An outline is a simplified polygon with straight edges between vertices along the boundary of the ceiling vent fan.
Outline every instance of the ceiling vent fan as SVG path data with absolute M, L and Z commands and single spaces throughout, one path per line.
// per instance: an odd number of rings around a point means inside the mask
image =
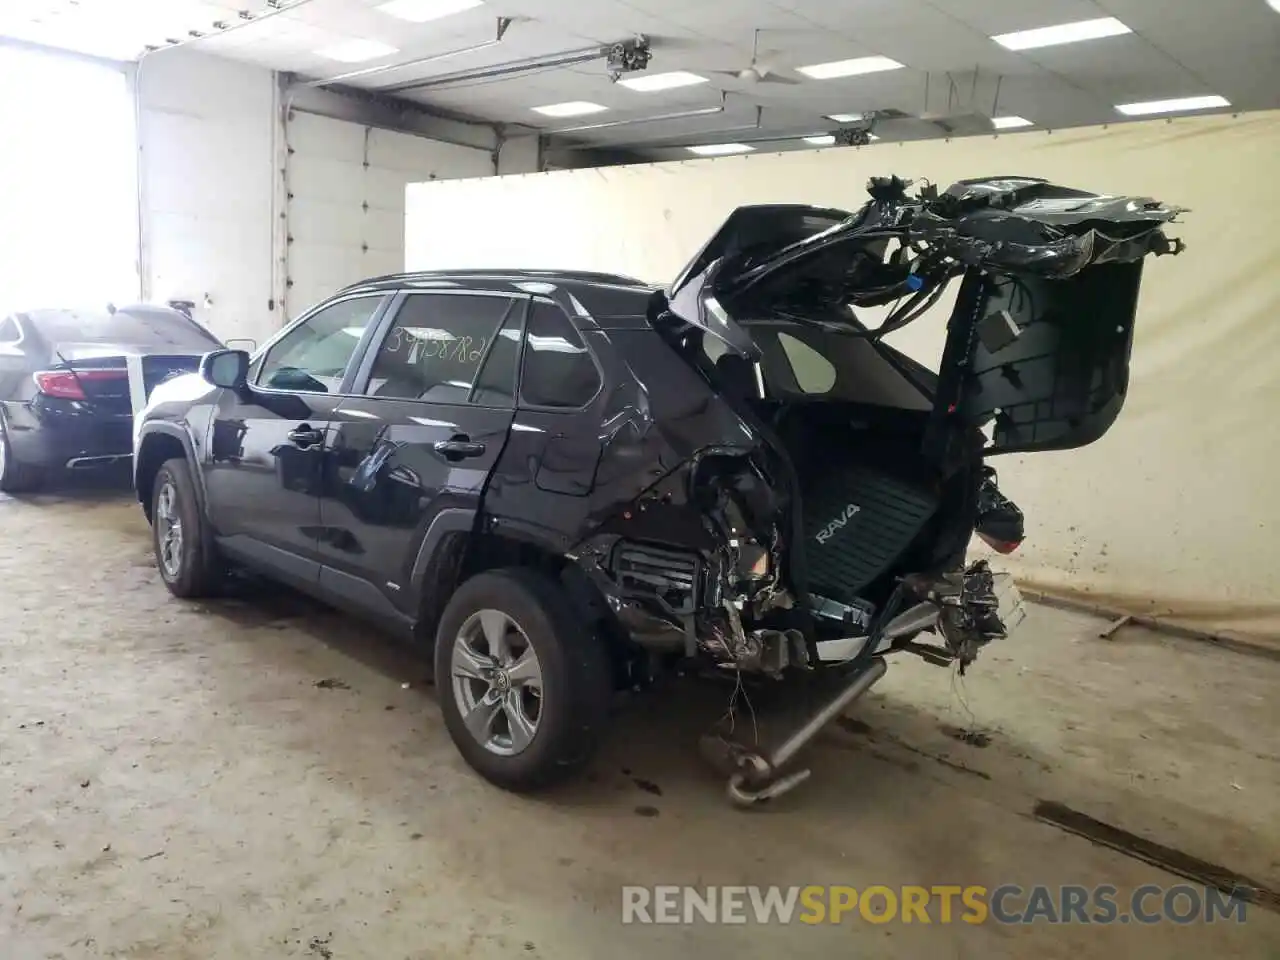
M 716 71 L 711 72 L 732 77 L 747 83 L 776 83 L 793 85 L 801 82 L 779 74 L 773 66 L 761 62 L 759 54 L 759 47 L 760 29 L 755 29 L 753 37 L 753 47 L 752 58 L 749 65 L 738 70 Z

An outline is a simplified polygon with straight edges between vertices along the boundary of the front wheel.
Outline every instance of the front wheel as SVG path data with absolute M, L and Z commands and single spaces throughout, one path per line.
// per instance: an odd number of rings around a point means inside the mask
M 154 480 L 151 518 L 156 560 L 161 576 L 171 593 L 180 598 L 196 598 L 214 594 L 221 582 L 221 571 L 213 552 L 205 542 L 205 531 L 189 465 L 185 459 L 176 458 L 163 463 Z
M 466 762 L 493 784 L 514 791 L 532 791 L 566 778 L 586 763 L 598 741 L 606 719 L 610 688 L 608 662 L 602 643 L 585 628 L 557 580 L 525 569 L 483 573 L 464 583 L 453 595 L 441 619 L 435 645 L 435 676 L 447 729 Z

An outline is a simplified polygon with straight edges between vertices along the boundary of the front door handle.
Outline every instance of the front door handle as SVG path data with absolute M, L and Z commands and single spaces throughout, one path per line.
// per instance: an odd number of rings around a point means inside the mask
M 324 431 L 304 423 L 290 431 L 287 435 L 288 440 L 300 448 L 304 449 L 324 443 Z
M 471 441 L 467 436 L 458 435 L 446 441 L 438 441 L 433 445 L 436 452 L 453 461 L 482 456 L 487 451 L 484 443 Z

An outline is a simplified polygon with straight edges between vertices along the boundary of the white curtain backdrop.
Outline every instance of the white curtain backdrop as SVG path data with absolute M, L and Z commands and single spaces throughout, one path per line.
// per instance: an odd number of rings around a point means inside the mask
M 410 269 L 519 264 L 618 271 L 664 283 L 738 204 L 800 201 L 855 209 L 870 175 L 928 176 L 944 186 L 968 175 L 1025 174 L 1098 191 L 1147 195 L 1191 209 L 1171 232 L 1189 245 L 1183 257 L 1151 259 L 1144 269 L 1128 400 L 1116 425 L 1101 441 L 1077 451 L 996 457 L 1001 488 L 1026 511 L 1028 540 L 1016 554 L 998 559 L 1031 589 L 1202 630 L 1280 643 L 1280 519 L 1275 492 L 1280 456 L 1280 282 L 1280 239 L 1274 223 L 1280 207 L 1280 111 L 1122 124 L 1110 127 L 831 149 L 517 176 L 411 184 L 407 193 L 406 260 Z M 902 331 L 897 344 L 921 361 L 936 363 L 945 331 L 946 306 Z
M 107 301 L 126 302 L 138 299 L 135 137 L 131 96 L 124 71 L 114 67 L 0 44 L 0 314 L 40 306 L 103 306 Z

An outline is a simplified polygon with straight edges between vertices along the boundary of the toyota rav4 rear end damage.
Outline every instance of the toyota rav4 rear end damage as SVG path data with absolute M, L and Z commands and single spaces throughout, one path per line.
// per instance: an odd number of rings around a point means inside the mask
M 985 458 L 1003 452 L 1069 449 L 1091 443 L 1111 427 L 1124 400 L 1143 258 L 1181 251 L 1160 229 L 1180 211 L 1144 198 L 1098 196 L 1027 178 L 974 180 L 908 197 L 906 182 L 893 178 L 870 183 L 871 201 L 857 213 L 795 206 L 740 208 L 650 308 L 650 323 L 696 376 L 662 385 L 645 352 L 627 355 L 638 379 L 652 384 L 652 427 L 672 440 L 665 453 L 692 452 L 637 498 L 609 517 L 574 553 L 634 641 L 660 662 L 694 660 L 714 669 L 780 679 L 821 670 L 842 677 L 839 689 L 771 754 L 735 745 L 729 793 L 740 804 L 777 796 L 808 775 L 782 769 L 809 738 L 884 674 L 884 655 L 903 650 L 964 672 L 987 644 L 1005 637 L 1025 616 L 1017 588 L 982 559 L 965 564 L 967 545 L 975 532 L 1000 553 L 1015 549 L 1022 538 L 1022 514 L 1001 492 Z M 962 279 L 936 375 L 886 344 L 883 337 L 922 315 L 956 277 Z M 895 304 L 877 328 L 863 326 L 858 311 Z
M 1179 252 L 1161 230 L 1178 212 L 1146 198 L 1102 196 L 1011 176 L 911 194 L 898 178 L 871 181 L 871 201 L 855 213 L 800 205 L 739 208 L 665 291 L 619 276 L 558 271 L 481 270 L 383 276 L 343 290 L 284 330 L 255 357 L 229 349 L 205 355 L 199 373 L 157 386 L 135 424 L 135 485 L 153 528 L 160 575 L 177 597 L 215 592 L 228 564 L 255 569 L 433 645 L 444 722 L 463 756 L 481 775 L 509 789 L 532 790 L 580 768 L 600 735 L 612 689 L 643 686 L 665 671 L 708 672 L 734 681 L 733 705 L 749 683 L 807 694 L 776 699 L 817 704 L 777 746 L 723 743 L 731 798 L 745 804 L 784 793 L 807 775 L 789 763 L 818 730 L 881 677 L 888 654 L 907 653 L 963 671 L 1022 620 L 1022 602 L 1010 579 L 965 556 L 974 534 L 1000 554 L 1016 549 L 1024 537 L 1022 512 L 999 490 L 994 454 L 1080 448 L 1107 432 L 1125 400 L 1139 284 L 1146 255 Z M 921 316 L 959 280 L 936 372 L 890 346 L 885 337 Z

